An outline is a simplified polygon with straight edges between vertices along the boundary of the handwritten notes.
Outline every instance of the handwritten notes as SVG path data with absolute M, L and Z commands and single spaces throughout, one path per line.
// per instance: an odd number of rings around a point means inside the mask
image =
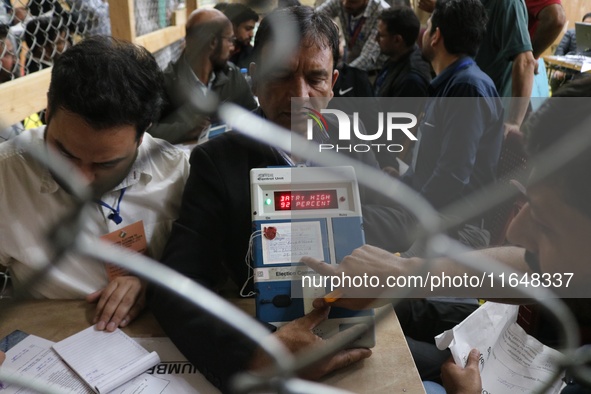
M 107 393 L 136 377 L 160 362 L 158 355 L 154 352 L 150 353 L 119 329 L 113 332 L 97 331 L 94 326 L 82 331 L 53 345 L 54 349 L 73 370 L 91 387 L 98 393 Z
M 276 223 L 272 225 L 277 228 L 276 237 L 271 240 L 262 237 L 264 264 L 283 264 L 297 262 L 304 256 L 309 256 L 321 260 L 325 259 L 324 255 L 320 222 L 318 221 L 307 221 L 305 222 Z

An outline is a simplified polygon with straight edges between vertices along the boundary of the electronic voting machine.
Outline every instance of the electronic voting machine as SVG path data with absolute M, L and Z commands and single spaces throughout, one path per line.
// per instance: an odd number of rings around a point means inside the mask
M 354 250 L 364 244 L 363 222 L 357 181 L 353 167 L 282 167 L 282 168 L 251 169 L 251 195 L 253 226 L 254 231 L 251 240 L 253 273 L 256 296 L 256 315 L 259 320 L 279 326 L 302 316 L 312 310 L 312 303 L 315 298 L 321 297 L 332 290 L 330 280 L 323 284 L 323 277 L 298 261 L 303 257 L 309 256 L 331 264 L 337 264 Z M 354 311 L 333 307 L 327 320 L 313 331 L 321 337 L 327 338 L 355 324 L 368 322 L 372 327 L 352 345 L 356 347 L 372 347 L 376 344 L 373 326 L 374 311 Z

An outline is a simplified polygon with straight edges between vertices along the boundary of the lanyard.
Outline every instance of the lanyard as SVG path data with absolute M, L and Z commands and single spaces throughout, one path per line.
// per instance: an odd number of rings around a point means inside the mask
M 348 30 L 350 38 L 347 46 L 350 49 L 354 46 L 361 31 L 365 23 L 366 19 L 366 17 L 362 17 L 359 21 L 358 20 L 356 24 L 352 29 L 351 22 L 351 15 L 349 15 L 349 28 Z
M 112 220 L 117 225 L 121 223 L 122 222 L 122 218 L 120 215 L 120 205 L 126 190 L 126 188 L 122 188 L 124 189 L 121 189 L 120 195 L 117 202 L 117 206 L 116 209 L 107 204 L 101 200 L 96 201 L 98 204 L 112 211 L 112 213 L 108 215 L 108 219 Z
M 388 74 L 389 68 L 387 64 L 382 71 L 380 73 L 375 81 L 374 94 L 377 98 L 380 89 L 385 80 L 385 79 Z

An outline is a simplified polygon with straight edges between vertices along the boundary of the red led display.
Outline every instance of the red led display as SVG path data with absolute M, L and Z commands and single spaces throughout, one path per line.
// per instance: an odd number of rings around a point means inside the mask
M 275 211 L 294 210 L 304 210 L 327 209 L 331 209 L 338 208 L 337 191 L 335 190 L 309 190 L 304 191 L 282 191 L 274 192 Z

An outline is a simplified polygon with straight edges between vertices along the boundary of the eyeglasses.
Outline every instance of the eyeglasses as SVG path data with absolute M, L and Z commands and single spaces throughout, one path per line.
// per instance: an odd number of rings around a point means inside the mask
M 235 44 L 236 40 L 236 37 L 234 36 L 222 36 L 219 38 L 227 40 L 232 44 Z

